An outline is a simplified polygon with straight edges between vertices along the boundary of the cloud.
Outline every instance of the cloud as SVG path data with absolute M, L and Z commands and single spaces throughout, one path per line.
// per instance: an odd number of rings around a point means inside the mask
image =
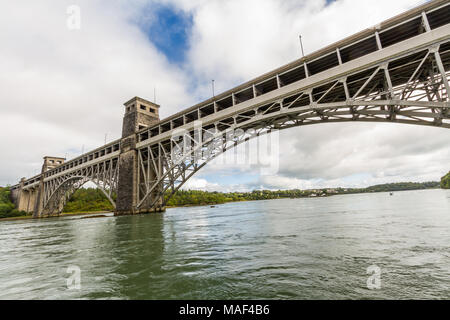
M 193 21 L 188 64 L 191 68 L 192 72 L 199 80 L 201 92 L 208 98 L 210 93 L 210 80 L 214 78 L 217 92 L 224 91 L 231 87 L 299 58 L 301 54 L 298 36 L 302 35 L 303 43 L 307 54 L 378 23 L 425 1 L 398 0 L 394 2 L 389 0 L 345 0 L 335 1 L 328 5 L 326 0 L 231 0 L 227 1 L 215 0 L 198 1 L 180 0 L 167 1 L 179 8 L 192 14 Z
M 187 181 L 183 187 L 183 188 L 187 190 L 192 189 L 196 190 L 209 191 L 216 191 L 220 189 L 220 185 L 216 183 L 211 183 L 204 179 L 192 177 L 192 178 Z
M 449 140 L 450 134 L 446 129 L 394 124 L 382 124 L 348 123 L 347 125 L 325 124 L 308 128 L 293 128 L 295 139 L 284 145 L 282 152 L 288 155 L 281 158 L 280 169 L 280 174 L 288 176 L 294 175 L 305 178 L 313 178 L 334 179 L 358 173 L 374 174 L 379 171 L 384 171 L 386 176 L 403 176 L 412 179 L 419 177 L 437 179 L 447 168 L 450 155 Z M 284 141 L 290 133 L 286 133 Z M 434 177 L 431 172 L 435 173 Z
M 197 190 L 206 191 L 213 192 L 211 191 L 226 192 L 240 192 L 249 191 L 248 185 L 242 184 L 225 184 L 213 183 L 206 180 L 202 178 L 192 177 L 183 185 L 182 189 L 189 190 Z
M 0 33 L 1 48 L 0 53 L 0 82 L 1 92 L 0 127 L 3 132 L 0 147 L 2 151 L 0 159 L 0 185 L 16 182 L 19 177 L 39 172 L 43 155 L 74 157 L 80 153 L 83 145 L 85 151 L 102 145 L 107 132 L 109 141 L 120 137 L 123 112 L 122 103 L 137 95 L 152 100 L 154 86 L 157 93 L 157 103 L 162 104 L 161 115 L 165 117 L 194 102 L 186 90 L 187 77 L 178 67 L 170 64 L 164 55 L 160 53 L 134 21 L 139 8 L 145 4 L 137 1 L 128 4 L 120 1 L 113 2 L 104 0 L 88 1 L 75 1 L 81 9 L 81 30 L 69 30 L 66 25 L 67 14 L 65 9 L 74 2 L 60 1 L 31 1 L 2 2 L 0 14 L 0 29 L 9 31 Z

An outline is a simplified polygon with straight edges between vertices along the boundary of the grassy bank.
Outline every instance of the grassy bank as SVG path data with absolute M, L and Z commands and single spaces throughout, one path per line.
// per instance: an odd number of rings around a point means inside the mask
M 100 214 L 109 213 L 112 211 L 85 211 L 81 212 L 77 212 L 65 213 L 64 212 L 58 217 L 73 216 L 97 215 Z M 0 218 L 0 221 L 9 221 L 22 220 L 33 219 L 32 215 L 28 214 L 29 215 L 15 216 L 17 217 Z

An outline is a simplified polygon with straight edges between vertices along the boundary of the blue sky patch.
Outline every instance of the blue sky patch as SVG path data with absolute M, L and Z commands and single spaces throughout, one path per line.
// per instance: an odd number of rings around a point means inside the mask
M 188 49 L 189 43 L 189 36 L 193 23 L 193 17 L 188 13 L 178 10 L 172 6 L 164 5 L 157 5 L 148 9 L 151 16 L 150 22 L 140 26 L 147 35 L 149 39 L 168 59 L 172 63 L 181 64 L 185 59 L 185 55 Z

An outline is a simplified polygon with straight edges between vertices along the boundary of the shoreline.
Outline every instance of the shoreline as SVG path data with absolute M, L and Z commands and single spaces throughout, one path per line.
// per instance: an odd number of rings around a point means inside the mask
M 88 211 L 84 212 L 78 212 L 62 213 L 61 215 L 57 216 L 53 216 L 37 218 L 35 219 L 40 219 L 55 218 L 71 216 L 84 216 L 84 215 L 88 216 L 98 214 L 104 214 L 112 212 L 110 211 Z M 6 221 L 25 220 L 34 219 L 31 214 L 26 216 L 10 217 L 4 218 L 0 218 L 0 222 L 2 221 Z
M 166 209 L 195 207 L 212 206 L 223 205 L 223 204 L 240 202 L 257 201 L 271 200 L 290 199 L 314 199 L 334 196 L 343 195 L 357 194 L 374 193 L 380 193 L 387 192 L 385 193 L 394 192 L 410 191 L 433 190 L 437 190 L 435 189 L 446 190 L 441 188 L 425 188 L 423 189 L 400 190 L 388 191 L 362 192 L 348 193 L 326 194 L 328 195 L 312 197 L 310 196 L 291 198 L 285 197 L 281 198 L 263 199 L 256 199 L 240 200 L 228 201 L 219 203 L 201 204 L 189 204 L 177 206 L 166 206 Z M 37 218 L 38 219 L 55 218 L 73 216 L 85 216 L 100 215 L 108 213 L 111 213 L 111 211 L 84 211 L 80 212 L 76 212 L 64 213 L 58 216 L 54 216 Z M 4 218 L 0 218 L 0 222 L 4 221 L 8 221 L 23 220 L 34 219 L 30 214 L 26 216 L 10 217 Z

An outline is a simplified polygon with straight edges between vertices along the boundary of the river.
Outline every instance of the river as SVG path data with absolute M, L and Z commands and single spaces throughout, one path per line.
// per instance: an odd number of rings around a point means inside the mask
M 83 218 L 79 216 L 34 220 L 0 222 L 0 299 L 437 299 L 450 298 L 450 190 L 430 190 L 396 192 L 392 197 L 387 193 L 343 195 L 321 198 L 288 199 L 227 203 L 213 208 L 209 206 L 168 209 L 165 213 L 122 217 Z

